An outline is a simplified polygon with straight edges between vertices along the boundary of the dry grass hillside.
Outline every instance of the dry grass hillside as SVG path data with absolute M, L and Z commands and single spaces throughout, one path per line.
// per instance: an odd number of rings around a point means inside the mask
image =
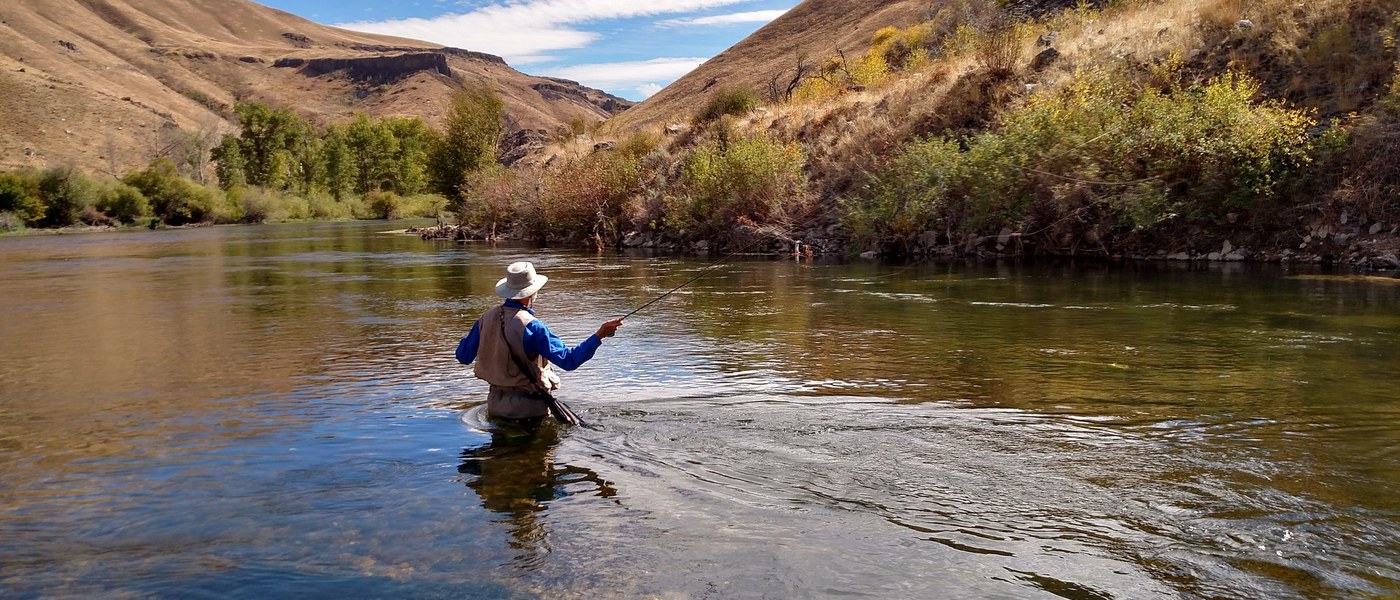
M 850 0 L 809 0 L 640 105 L 611 120 L 598 134 L 564 142 L 541 171 L 495 176 L 477 195 L 461 221 L 479 228 L 482 214 L 531 236 L 569 238 L 592 244 L 676 248 L 751 247 L 754 234 L 772 237 L 774 246 L 791 250 L 797 241 L 818 252 L 871 250 L 893 254 L 1134 256 L 1198 260 L 1338 261 L 1400 269 L 1400 160 L 1400 0 L 1120 0 L 1102 3 L 1055 0 L 945 0 L 860 4 Z M 789 95 L 773 94 L 768 82 L 790 80 L 799 56 L 814 67 Z
M 991 126 L 999 110 L 1022 103 L 1032 95 L 1057 89 L 1081 71 L 1099 69 L 1136 73 L 1144 77 L 1167 64 L 1178 64 L 1183 76 L 1200 83 L 1226 72 L 1244 73 L 1261 81 L 1261 98 L 1274 98 L 1309 110 L 1322 122 L 1374 106 L 1396 69 L 1390 34 L 1400 23 L 1391 22 L 1400 5 L 1396 0 L 1320 0 L 1304 6 L 1281 0 L 1172 0 L 1163 2 L 1129 2 L 1108 11 L 1069 11 L 1030 20 L 1016 37 L 1013 62 L 1007 70 L 991 71 L 977 53 L 951 54 L 864 90 L 845 92 L 818 102 L 794 102 L 768 106 L 739 120 L 740 130 L 769 132 L 804 143 L 826 195 L 841 195 L 908 140 L 937 133 L 971 134 Z M 1037 66 L 1034 57 L 1053 47 L 1055 59 Z
M 665 120 L 691 115 L 704 105 L 711 93 L 716 90 L 741 88 L 764 94 L 772 81 L 784 84 L 791 79 L 800 58 L 805 65 L 814 65 L 839 52 L 854 56 L 863 53 L 870 47 L 871 36 L 882 27 L 906 26 L 919 20 L 932 6 L 927 0 L 807 0 L 641 103 L 610 121 L 610 127 L 618 131 L 660 123 Z
M 68 164 L 94 173 L 119 174 L 155 158 L 177 140 L 191 138 L 212 144 L 224 132 L 234 130 L 232 108 L 237 101 L 261 101 L 277 107 L 290 107 L 320 123 L 342 120 L 355 114 L 420 116 L 432 125 L 442 117 L 451 90 L 465 86 L 488 86 L 503 98 L 510 129 L 554 130 L 574 120 L 603 120 L 629 103 L 576 83 L 524 75 L 494 56 L 388 36 L 359 33 L 326 26 L 244 0 L 21 0 L 0 6 L 0 169 Z
M 1331 131 L 1346 138 L 1341 149 L 1319 152 L 1310 183 L 1294 192 L 1308 200 L 1289 212 L 1279 211 L 1292 225 L 1268 222 L 1263 210 L 1249 226 L 1222 221 L 1219 231 L 1194 229 L 1185 237 L 1152 243 L 1175 248 L 1220 244 L 1219 238 L 1252 239 L 1262 245 L 1288 245 L 1316 260 L 1319 256 L 1354 257 L 1390 252 L 1393 261 L 1396 229 L 1395 175 L 1393 110 L 1397 68 L 1395 40 L 1400 31 L 1400 3 L 1393 0 L 1322 0 L 1304 5 L 1280 0 L 1172 0 L 1164 2 L 1128 2 L 1103 12 L 1089 9 L 1048 15 L 1028 23 L 1015 42 L 1014 61 L 1004 70 L 990 69 L 978 54 L 950 55 L 884 83 L 817 102 L 793 102 L 753 112 L 733 124 L 737 129 L 796 140 L 808 151 L 808 167 L 816 192 L 827 198 L 848 197 L 884 169 L 909 141 L 933 135 L 967 136 L 996 127 L 999 113 L 1056 93 L 1081 72 L 1120 72 L 1123 81 L 1151 87 L 1157 74 L 1172 72 L 1189 83 L 1204 84 L 1227 72 L 1244 74 L 1260 82 L 1258 102 L 1276 101 L 1302 110 L 1319 124 L 1313 132 Z M 1056 57 L 1041 64 L 1034 57 L 1053 48 Z

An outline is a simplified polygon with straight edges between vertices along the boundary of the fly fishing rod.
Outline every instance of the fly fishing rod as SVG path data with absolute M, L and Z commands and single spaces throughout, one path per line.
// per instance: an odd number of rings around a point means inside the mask
M 746 251 L 766 238 L 761 236 L 754 239 L 736 251 L 729 253 L 702 269 L 700 273 L 624 315 L 621 319 L 626 319 L 655 303 L 669 296 L 675 292 L 691 284 L 716 270 L 732 258 Z M 754 228 L 758 233 L 789 240 L 789 238 L 765 231 L 761 228 Z
M 735 254 L 731 253 L 722 259 L 713 263 L 705 268 L 697 275 L 688 280 L 640 306 L 622 317 L 622 319 L 628 318 L 640 311 L 661 300 L 667 297 L 673 293 L 698 280 L 716 269 Z

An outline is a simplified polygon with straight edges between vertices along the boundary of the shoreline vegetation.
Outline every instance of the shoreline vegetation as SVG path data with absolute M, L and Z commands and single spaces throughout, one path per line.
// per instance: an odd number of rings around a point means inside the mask
M 1372 269 L 1400 269 L 1400 42 L 1400 4 L 1394 0 L 1104 1 L 1053 11 L 1014 11 L 993 0 L 954 0 L 931 8 L 917 24 L 879 30 L 864 55 L 801 56 L 761 90 L 718 85 L 697 113 L 653 129 L 622 131 L 577 122 L 553 134 L 547 160 L 505 166 L 501 101 L 487 91 L 464 91 L 452 99 L 443 131 L 429 128 L 416 118 L 356 116 L 353 122 L 318 128 L 285 109 L 239 104 L 240 134 L 225 136 L 205 159 L 161 158 L 119 180 L 94 180 L 66 168 L 0 174 L 0 229 L 111 223 L 248 223 L 295 219 L 437 217 L 454 223 L 414 232 L 427 239 L 519 239 L 608 249 L 647 248 L 679 252 L 762 251 L 897 257 L 1064 256 L 1139 259 L 1337 263 Z M 213 161 L 217 186 L 197 182 L 207 161 Z

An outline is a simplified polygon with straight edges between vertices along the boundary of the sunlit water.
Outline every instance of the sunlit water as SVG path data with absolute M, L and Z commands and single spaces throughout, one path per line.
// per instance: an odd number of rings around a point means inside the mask
M 0 596 L 599 598 L 909 598 L 1394 597 L 1400 593 L 1400 288 L 1389 281 L 1305 276 L 1285 270 L 1164 265 L 886 265 L 751 258 L 737 260 L 634 317 L 583 369 L 565 375 L 563 398 L 598 428 L 495 429 L 478 414 L 485 387 L 451 356 L 457 341 L 495 300 L 492 289 L 507 263 L 527 258 L 552 279 L 540 297 L 540 315 L 569 343 L 696 274 L 708 259 L 596 255 L 561 249 L 435 243 L 378 232 L 396 225 L 355 223 L 0 238 Z

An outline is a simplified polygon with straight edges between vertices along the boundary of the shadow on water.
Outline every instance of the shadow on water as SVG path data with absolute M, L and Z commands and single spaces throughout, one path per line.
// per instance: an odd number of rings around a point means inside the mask
M 544 514 L 550 502 L 580 493 L 589 493 L 602 498 L 613 498 L 618 494 L 615 486 L 590 469 L 556 462 L 552 454 L 559 443 L 559 431 L 553 422 L 536 420 L 492 424 L 489 443 L 463 449 L 457 471 L 468 477 L 466 483 L 479 497 L 483 508 L 499 515 L 499 522 L 507 525 L 511 548 L 515 551 L 514 566 L 527 569 L 538 568 L 551 551 L 549 529 Z

